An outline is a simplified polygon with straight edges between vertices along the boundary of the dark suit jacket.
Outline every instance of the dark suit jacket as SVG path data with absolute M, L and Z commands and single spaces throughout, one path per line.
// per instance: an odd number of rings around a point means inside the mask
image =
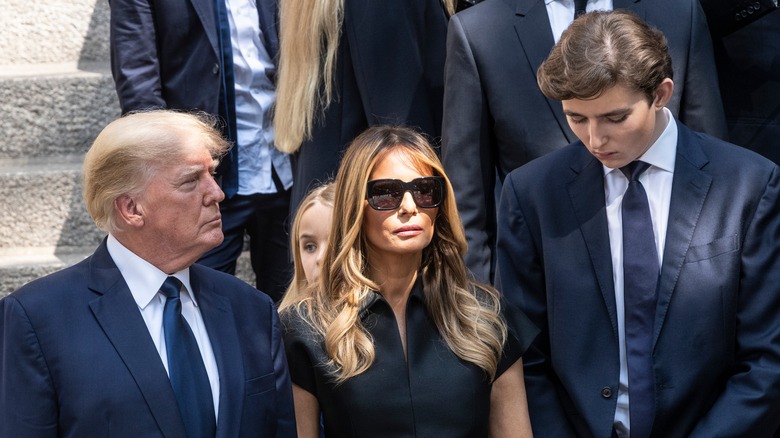
M 703 8 L 708 20 L 709 27 L 714 38 L 727 35 L 748 25 L 761 18 L 765 15 L 778 9 L 778 0 L 700 0 Z
M 295 209 L 307 192 L 316 184 L 334 176 L 344 151 L 351 141 L 366 128 L 379 124 L 408 124 L 437 139 L 440 134 L 442 116 L 443 76 L 447 17 L 440 0 L 345 0 L 343 26 L 337 57 L 334 85 L 336 96 L 320 119 L 316 119 L 311 141 L 303 142 L 293 161 L 295 185 L 292 192 L 291 207 Z
M 185 437 L 185 431 L 168 376 L 132 295 L 110 256 L 104 242 L 91 257 L 74 266 L 30 283 L 0 302 L 0 437 L 72 436 Z M 220 382 L 218 437 L 290 437 L 296 435 L 291 388 L 277 314 L 269 298 L 232 276 L 198 265 L 190 268 L 191 284 L 216 356 Z
M 654 359 L 656 412 L 653 437 L 770 437 L 780 422 L 780 227 L 780 169 L 771 162 L 751 152 L 688 129 L 680 125 L 665 248 L 659 286 L 654 333 Z M 603 167 L 579 141 L 510 173 L 504 184 L 499 211 L 497 281 L 507 300 L 520 306 L 542 331 L 530 351 L 524 355 L 527 394 L 534 433 L 542 437 L 610 437 L 618 393 L 619 363 L 616 305 L 605 202 Z
M 741 0 L 727 1 L 711 1 L 701 0 L 712 30 L 715 59 L 729 134 L 729 141 L 759 153 L 780 164 L 780 85 L 780 11 L 776 10 L 766 15 L 761 15 L 756 12 L 737 22 L 733 22 L 733 9 L 754 5 L 759 2 Z M 725 18 L 728 22 L 717 24 Z M 761 11 L 768 11 L 765 6 Z M 752 20 L 760 15 L 760 19 Z
M 560 103 L 546 99 L 539 89 L 536 80 L 536 71 L 552 49 L 554 41 L 544 0 L 487 0 L 453 16 L 449 24 L 446 61 L 442 157 L 444 165 L 451 179 L 469 243 L 466 263 L 479 280 L 488 281 L 494 261 L 496 180 L 502 181 L 507 173 L 531 160 L 577 140 L 568 125 Z M 697 0 L 614 0 L 614 8 L 631 10 L 663 31 L 667 37 L 673 62 L 675 91 L 667 108 L 691 128 L 721 137 L 727 134 L 706 22 Z
M 112 70 L 122 112 L 153 108 L 165 108 L 202 111 L 220 116 L 225 120 L 224 134 L 233 141 L 236 137 L 234 116 L 229 118 L 224 101 L 233 91 L 233 82 L 225 79 L 225 71 L 233 67 L 224 65 L 219 42 L 218 23 L 214 0 L 109 0 L 111 8 L 110 37 Z M 279 46 L 277 24 L 277 0 L 257 0 L 257 6 L 264 45 L 272 59 L 277 56 Z M 237 190 L 238 167 L 237 154 L 232 150 L 221 162 L 218 172 L 224 190 L 229 197 Z M 274 81 L 276 73 L 274 69 L 265 73 Z

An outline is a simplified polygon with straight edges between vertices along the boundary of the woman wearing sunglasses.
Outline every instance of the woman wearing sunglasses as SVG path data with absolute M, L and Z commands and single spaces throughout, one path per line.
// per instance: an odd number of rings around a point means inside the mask
M 346 151 L 337 176 L 332 229 L 322 271 L 314 291 L 281 313 L 292 380 L 299 437 L 318 437 L 322 411 L 325 437 L 444 437 L 531 436 L 520 356 L 537 331 L 521 314 L 505 315 L 496 290 L 471 281 L 462 258 L 467 246 L 450 185 L 435 152 L 421 135 L 402 127 L 377 126 L 358 136 Z

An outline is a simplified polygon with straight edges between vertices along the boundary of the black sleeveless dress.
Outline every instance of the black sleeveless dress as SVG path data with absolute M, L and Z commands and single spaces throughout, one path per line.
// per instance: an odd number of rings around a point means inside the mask
M 334 384 L 331 373 L 326 364 L 327 359 L 322 338 L 315 334 L 295 311 L 285 312 L 282 318 L 287 357 L 293 383 L 316 396 L 323 414 L 325 437 L 466 437 L 471 438 L 488 436 L 491 381 L 482 369 L 457 357 L 446 345 L 428 314 L 424 304 L 422 281 L 418 279 L 407 302 L 407 361 L 405 358 L 394 314 L 388 303 L 378 293 L 365 305 L 360 317 L 374 341 L 375 361 L 367 371 L 338 385 Z M 497 372 L 496 378 L 518 360 L 538 331 L 521 313 L 507 318 L 510 332 Z

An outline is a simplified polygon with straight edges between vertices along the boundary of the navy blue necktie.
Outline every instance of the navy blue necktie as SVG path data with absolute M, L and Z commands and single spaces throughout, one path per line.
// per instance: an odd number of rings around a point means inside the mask
M 163 316 L 163 324 L 167 355 L 169 376 L 178 404 L 188 437 L 215 437 L 216 425 L 212 393 L 207 373 L 193 332 L 181 313 L 182 308 L 179 294 L 182 283 L 175 277 L 169 276 L 159 290 L 166 298 Z
M 587 0 L 574 0 L 575 8 L 575 12 L 574 17 L 575 19 L 586 12 L 586 10 Z
M 653 363 L 652 358 L 652 349 L 658 278 L 660 272 L 652 222 L 646 193 L 638 178 L 650 165 L 638 160 L 620 169 L 630 181 L 622 201 L 623 259 L 624 277 L 625 327 L 625 338 L 628 367 L 630 430 L 631 438 L 644 438 L 650 435 L 655 414 Z

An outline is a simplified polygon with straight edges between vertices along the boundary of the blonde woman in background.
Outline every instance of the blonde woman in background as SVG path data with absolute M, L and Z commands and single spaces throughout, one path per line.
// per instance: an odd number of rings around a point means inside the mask
M 448 17 L 454 12 L 455 0 L 280 0 L 280 52 L 276 107 L 274 121 L 276 147 L 284 152 L 293 153 L 294 181 L 291 203 L 293 211 L 312 186 L 333 176 L 346 146 L 367 127 L 384 123 L 401 123 L 417 127 L 432 137 L 439 138 L 441 130 L 445 50 Z
M 318 437 L 321 412 L 326 437 L 478 437 L 531 436 L 520 357 L 537 331 L 520 313 L 506 314 L 495 288 L 471 282 L 463 261 L 466 245 L 452 190 L 437 155 L 423 136 L 407 128 L 376 126 L 357 137 L 346 152 L 338 174 L 330 236 L 318 284 L 281 312 L 287 353 L 292 377 L 299 437 Z
M 328 183 L 314 189 L 306 195 L 297 212 L 292 225 L 290 246 L 293 255 L 294 269 L 293 279 L 279 305 L 279 309 L 283 310 L 301 299 L 305 294 L 310 285 L 315 284 L 318 279 L 328 239 L 333 211 L 334 191 L 334 183 Z

